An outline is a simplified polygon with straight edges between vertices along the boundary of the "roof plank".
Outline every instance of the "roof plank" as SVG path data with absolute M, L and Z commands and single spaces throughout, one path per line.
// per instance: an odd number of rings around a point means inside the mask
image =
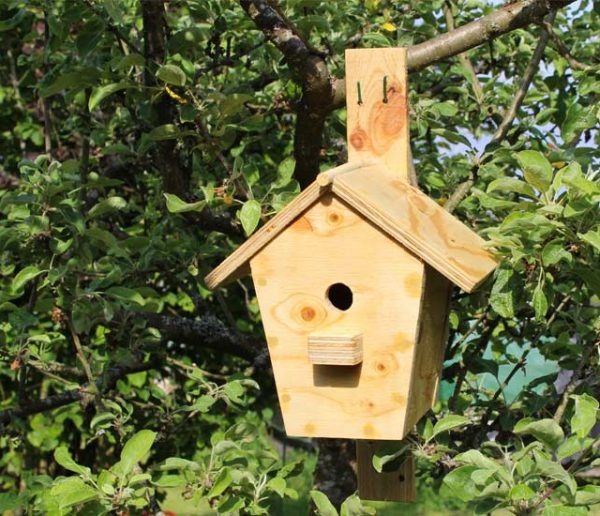
M 497 266 L 496 260 L 484 247 L 484 240 L 422 192 L 403 181 L 393 176 L 389 170 L 380 170 L 375 178 L 357 169 L 346 173 L 336 175 L 333 180 L 332 191 L 378 227 L 402 244 L 464 290 L 470 292 L 480 284 Z

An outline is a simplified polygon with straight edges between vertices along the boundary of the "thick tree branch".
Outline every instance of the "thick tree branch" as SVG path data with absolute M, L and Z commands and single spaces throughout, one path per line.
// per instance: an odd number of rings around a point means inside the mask
M 295 176 L 303 188 L 311 183 L 319 168 L 319 161 L 325 120 L 333 104 L 333 82 L 322 54 L 310 46 L 278 8 L 266 0 L 240 0 L 240 4 L 257 26 L 272 43 L 276 45 L 302 85 L 303 96 L 298 107 L 294 150 L 296 162 Z
M 144 74 L 144 81 L 147 86 L 154 86 L 155 80 L 152 72 L 154 63 L 163 63 L 166 55 L 166 41 L 168 29 L 165 10 L 164 0 L 141 0 L 143 24 L 144 44 L 144 55 L 146 62 L 146 66 Z M 161 173 L 164 191 L 181 195 L 188 189 L 188 173 L 182 166 L 176 140 L 155 141 L 155 153 L 157 165 Z M 163 94 L 155 105 L 155 114 L 157 121 L 157 126 L 172 123 L 177 114 L 172 101 L 167 95 Z
M 264 347 L 245 339 L 241 339 L 236 333 L 216 317 L 208 314 L 201 319 L 190 319 L 182 317 L 175 317 L 159 314 L 145 313 L 139 315 L 153 327 L 159 330 L 164 339 L 187 344 L 193 346 L 197 345 L 242 358 L 250 362 L 256 362 L 261 356 Z

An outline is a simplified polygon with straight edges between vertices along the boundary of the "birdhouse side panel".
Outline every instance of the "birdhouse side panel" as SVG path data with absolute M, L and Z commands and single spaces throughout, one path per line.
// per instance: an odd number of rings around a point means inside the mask
M 448 325 L 449 303 L 452 286 L 451 282 L 429 265 L 425 268 L 425 285 L 421 310 L 418 343 L 416 347 L 411 389 L 410 388 L 408 411 L 405 423 L 408 432 L 419 420 L 436 402 L 437 394 L 448 335 Z
M 342 201 L 330 194 L 324 196 L 250 261 L 287 434 L 299 436 L 368 439 L 400 439 L 404 436 L 405 420 L 424 278 L 424 264 L 354 211 Z M 311 362 L 309 355 L 309 340 L 319 359 L 336 364 L 344 362 L 335 359 L 359 351 L 351 346 L 359 343 L 362 360 L 358 365 L 333 365 Z

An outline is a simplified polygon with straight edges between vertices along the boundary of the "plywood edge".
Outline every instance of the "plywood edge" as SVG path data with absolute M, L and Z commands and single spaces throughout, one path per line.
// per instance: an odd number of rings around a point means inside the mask
M 426 195 L 407 183 L 403 183 L 408 195 L 417 196 L 436 216 L 443 217 L 449 224 L 453 232 L 454 245 L 460 245 L 462 241 L 467 241 L 471 246 L 475 245 L 481 254 L 473 257 L 477 262 L 477 271 L 469 272 L 469 267 L 455 261 L 448 260 L 448 253 L 429 244 L 426 238 L 421 236 L 416 232 L 410 230 L 408 222 L 396 220 L 385 208 L 385 203 L 374 202 L 378 188 L 385 185 L 385 180 L 389 181 L 390 173 L 382 174 L 378 177 L 378 184 L 374 186 L 373 192 L 362 192 L 354 188 L 347 179 L 354 175 L 355 172 L 334 178 L 332 185 L 332 191 L 378 227 L 407 248 L 467 292 L 471 292 L 497 267 L 498 263 L 494 258 L 484 247 L 485 241 L 473 231 L 457 219 L 453 217 Z M 361 186 L 369 188 L 369 182 Z M 421 217 L 430 217 L 431 215 L 422 214 Z M 403 202 L 399 196 L 398 202 Z
M 248 271 L 247 262 L 287 227 L 303 212 L 315 203 L 322 195 L 330 190 L 330 186 L 323 187 L 315 181 L 303 191 L 282 210 L 255 233 L 204 278 L 206 285 L 211 289 L 215 289 L 243 276 Z M 344 164 L 331 170 L 327 173 L 335 175 L 362 168 L 368 168 L 374 166 L 374 160 L 362 160 L 356 162 Z
M 448 321 L 452 288 L 451 282 L 434 268 L 428 265 L 425 269 L 424 282 L 419 315 L 419 326 L 415 350 L 411 367 L 412 375 L 409 390 L 407 411 L 404 423 L 404 431 L 407 435 L 433 405 L 437 397 L 437 392 L 443 364 L 443 360 L 448 336 Z M 419 403 L 426 392 L 427 403 Z M 432 372 L 436 373 L 431 377 L 423 372 Z M 428 371 L 423 371 L 424 366 Z
M 329 365 L 352 366 L 362 363 L 363 357 L 362 334 L 350 335 L 325 335 L 313 334 L 308 336 L 308 353 L 309 361 L 315 365 Z

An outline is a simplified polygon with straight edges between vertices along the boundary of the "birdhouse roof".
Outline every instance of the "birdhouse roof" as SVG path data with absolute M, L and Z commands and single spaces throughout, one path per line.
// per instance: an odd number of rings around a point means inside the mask
M 480 284 L 497 266 L 497 262 L 485 248 L 483 239 L 421 191 L 395 176 L 381 162 L 371 160 L 348 163 L 320 174 L 316 180 L 210 273 L 204 278 L 209 288 L 216 288 L 249 273 L 249 261 L 299 216 L 313 205 L 322 195 L 331 192 L 344 201 L 375 226 L 423 260 L 465 291 L 470 292 Z

